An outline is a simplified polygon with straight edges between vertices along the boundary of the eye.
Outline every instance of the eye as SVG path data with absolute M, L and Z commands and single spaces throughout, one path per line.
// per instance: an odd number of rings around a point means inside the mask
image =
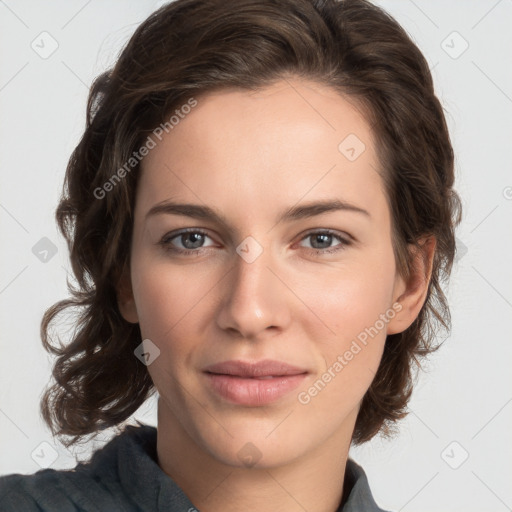
M 168 251 L 187 256 L 199 255 L 202 250 L 215 245 L 213 243 L 209 245 L 204 245 L 206 239 L 211 239 L 205 231 L 195 228 L 191 228 L 177 232 L 166 234 L 159 243 Z M 306 247 L 302 245 L 305 249 L 316 254 L 320 254 L 333 253 L 342 250 L 352 243 L 349 237 L 343 237 L 331 230 L 317 230 L 306 234 L 301 240 L 301 242 L 311 240 L 311 247 Z M 340 243 L 332 247 L 330 246 L 337 239 Z
M 209 246 L 204 246 L 205 239 L 210 238 L 205 231 L 197 229 L 190 229 L 186 230 L 182 230 L 177 233 L 171 233 L 164 236 L 160 243 L 167 250 L 187 255 L 197 254 L 202 249 Z
M 335 232 L 330 230 L 318 230 L 313 232 L 309 232 L 301 241 L 311 240 L 311 248 L 305 247 L 318 254 L 327 253 L 333 253 L 343 249 L 347 246 L 351 244 L 350 240 L 341 236 Z M 336 238 L 340 243 L 333 247 L 330 246 Z

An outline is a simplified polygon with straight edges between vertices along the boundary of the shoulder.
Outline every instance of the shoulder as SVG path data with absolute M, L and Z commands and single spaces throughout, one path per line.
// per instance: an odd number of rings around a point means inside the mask
M 368 480 L 363 468 L 352 459 L 349 458 L 347 462 L 345 480 L 348 485 L 349 491 L 348 499 L 344 507 L 338 512 L 387 512 L 378 506 L 372 494 Z
M 30 475 L 12 474 L 0 477 L 0 511 L 5 512 L 76 512 L 99 512 L 107 507 L 113 507 L 106 509 L 116 511 L 116 489 L 107 486 L 90 471 L 64 470 L 46 469 Z
M 17 474 L 12 474 L 0 477 L 0 509 L 3 512 L 13 512 L 22 510 L 25 512 L 57 511 L 64 510 L 74 511 L 79 509 L 72 506 L 72 502 L 66 494 L 65 471 L 46 469 L 30 475 Z
M 146 440 L 154 433 L 152 428 L 138 429 L 132 427 L 127 429 L 123 434 L 115 436 L 105 446 L 93 453 L 89 461 L 78 463 L 76 467 L 68 470 L 46 469 L 27 475 L 17 473 L 0 476 L 0 512 L 76 512 L 100 512 L 105 509 L 114 512 L 121 510 L 135 510 L 130 495 L 133 491 L 133 482 L 126 483 L 127 474 L 132 479 L 137 477 L 129 469 L 137 458 L 144 458 L 143 448 Z
M 14 512 L 16 508 L 30 512 L 40 510 L 34 500 L 23 492 L 23 480 L 25 475 L 15 474 L 0 477 L 0 510 L 7 512 Z

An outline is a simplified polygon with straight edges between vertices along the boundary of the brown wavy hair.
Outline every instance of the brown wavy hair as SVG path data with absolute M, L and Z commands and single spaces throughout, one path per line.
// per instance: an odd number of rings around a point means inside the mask
M 142 340 L 139 325 L 126 322 L 118 310 L 117 291 L 129 263 L 135 194 L 140 162 L 105 194 L 98 192 L 143 144 L 149 134 L 192 97 L 227 87 L 255 90 L 287 77 L 305 78 L 329 86 L 362 105 L 374 133 L 393 224 L 393 247 L 400 275 L 408 276 L 411 269 L 410 243 L 419 247 L 421 236 L 435 236 L 437 243 L 426 300 L 416 320 L 403 333 L 388 335 L 381 364 L 362 402 L 352 439 L 355 445 L 367 441 L 380 431 L 389 436 L 395 421 L 405 416 L 420 359 L 439 347 L 438 328 L 450 329 L 450 312 L 440 284 L 448 279 L 455 254 L 455 227 L 460 221 L 460 200 L 454 189 L 454 156 L 442 107 L 435 94 L 432 77 L 426 59 L 401 26 L 383 10 L 364 0 L 177 0 L 156 10 L 137 28 L 113 67 L 97 77 L 90 88 L 85 130 L 68 163 L 61 199 L 56 212 L 57 225 L 67 242 L 76 283 L 67 282 L 71 296 L 49 307 L 41 322 L 41 336 L 45 349 L 57 356 L 52 374 L 55 381 L 42 395 L 40 412 L 54 435 L 72 437 L 63 443 L 69 447 L 85 436 L 118 425 L 131 416 L 156 391 L 146 367 L 133 353 Z M 55 346 L 50 326 L 65 312 L 73 313 L 70 340 Z

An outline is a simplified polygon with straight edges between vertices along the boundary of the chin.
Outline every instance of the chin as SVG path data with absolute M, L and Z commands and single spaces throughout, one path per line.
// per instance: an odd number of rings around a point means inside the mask
M 286 426 L 279 425 L 287 414 L 282 414 L 277 418 L 269 414 L 265 419 L 253 420 L 247 418 L 236 421 L 224 421 L 218 418 L 222 426 L 216 423 L 196 432 L 196 442 L 218 462 L 232 467 L 243 468 L 269 469 L 289 464 L 313 447 L 304 442 L 305 439 L 315 440 L 314 432 L 303 429 L 298 429 L 299 422 L 293 422 Z
M 300 455 L 297 451 L 296 447 L 279 445 L 255 439 L 251 441 L 246 439 L 231 439 L 229 443 L 216 444 L 209 447 L 209 451 L 216 460 L 221 463 L 235 468 L 260 469 L 270 469 L 286 465 L 290 463 Z

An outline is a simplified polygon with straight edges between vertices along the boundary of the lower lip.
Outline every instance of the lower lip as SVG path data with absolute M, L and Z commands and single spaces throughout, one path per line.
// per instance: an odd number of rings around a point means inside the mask
M 220 374 L 205 373 L 213 389 L 222 397 L 228 401 L 242 405 L 253 406 L 259 406 L 269 404 L 275 402 L 286 395 L 299 386 L 306 376 L 306 374 L 291 375 L 274 377 L 270 379 L 244 378 L 230 375 Z

